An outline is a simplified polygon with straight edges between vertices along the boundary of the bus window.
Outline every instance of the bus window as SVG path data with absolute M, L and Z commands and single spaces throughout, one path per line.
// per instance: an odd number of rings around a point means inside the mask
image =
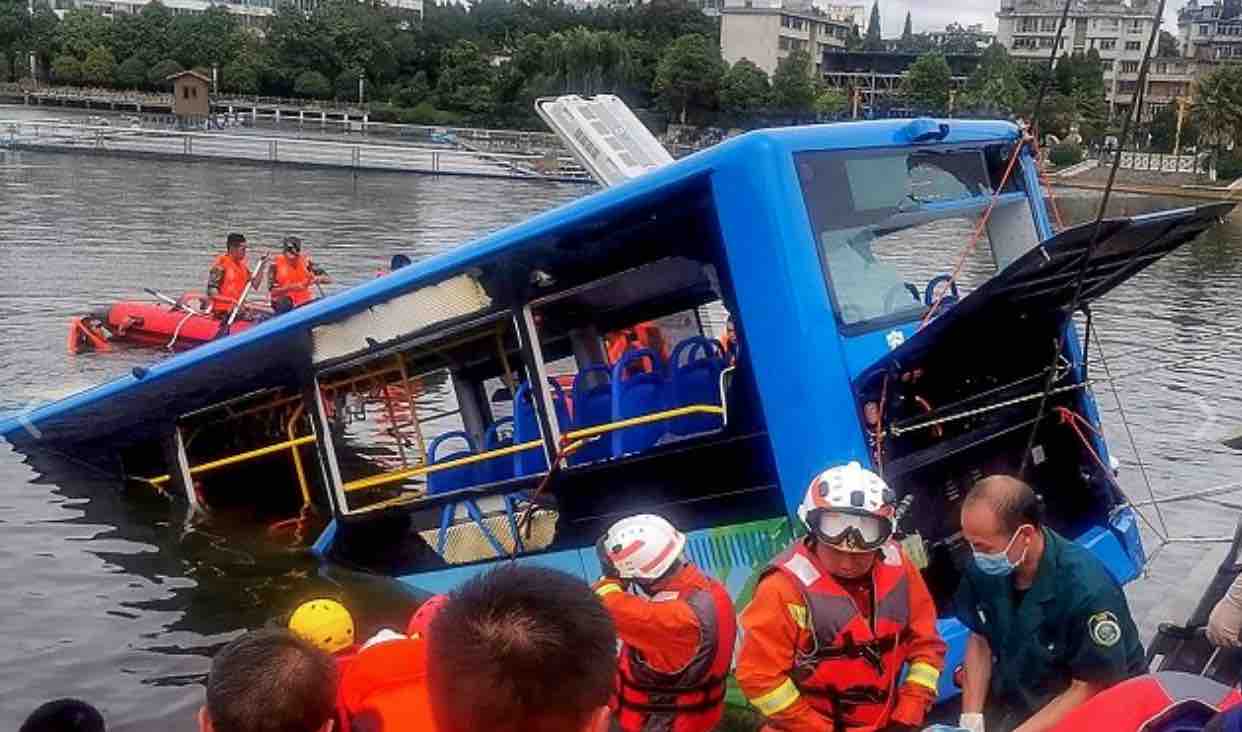
M 621 458 L 687 439 L 721 431 L 724 424 L 720 381 L 728 362 L 722 336 L 727 315 L 705 266 L 689 259 L 670 257 L 536 303 L 534 310 L 541 350 L 557 410 L 558 427 L 573 451 L 568 460 L 571 466 Z M 713 325 L 705 327 L 705 313 Z

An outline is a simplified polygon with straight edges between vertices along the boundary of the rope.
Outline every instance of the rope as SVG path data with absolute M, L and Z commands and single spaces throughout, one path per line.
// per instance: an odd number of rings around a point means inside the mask
M 165 349 L 171 351 L 177 340 L 184 325 L 189 319 L 195 315 L 194 311 L 189 311 L 178 323 L 169 342 L 166 344 Z
M 1105 373 L 1105 378 L 1109 381 L 1122 423 L 1127 435 L 1142 477 L 1147 488 L 1150 497 L 1154 502 L 1155 498 L 1154 488 L 1139 450 L 1120 395 L 1115 383 L 1112 379 L 1111 371 L 1097 331 L 1095 337 L 1098 357 Z M 1159 521 L 1165 532 L 1166 537 L 1169 533 L 1168 525 L 1158 503 L 1153 503 Z
M 1099 243 L 1104 218 L 1121 161 L 1120 149 L 1113 162 L 1095 219 L 1091 238 L 1085 251 L 1075 281 L 1073 296 L 1067 311 L 1071 315 L 1079 309 L 1087 275 L 1092 257 Z M 1129 140 L 1134 120 L 1141 117 L 1144 91 L 1149 70 L 1152 51 L 1158 37 L 1160 22 L 1152 24 L 1148 45 L 1144 52 L 1138 79 L 1139 94 L 1131 113 L 1126 116 L 1120 138 L 1121 148 Z M 1031 429 L 1019 472 L 1024 475 L 1030 464 L 1031 452 L 1034 447 L 1042 417 L 1046 413 L 1048 392 L 1052 386 L 1052 373 L 1045 384 L 1045 396 L 1040 402 L 1035 421 Z M 1058 333 L 1053 357 L 1055 361 L 1064 350 L 1067 328 Z M 1154 16 L 1157 20 L 1163 17 L 1166 0 L 1160 0 L 1158 13 Z
M 1027 137 L 1020 137 L 1013 151 L 1003 176 L 990 198 L 988 205 L 975 228 L 971 238 L 959 257 L 946 285 L 937 293 L 935 298 L 920 322 L 919 330 L 926 326 L 938 309 L 943 299 L 951 293 L 954 285 L 964 266 L 967 259 L 976 249 L 1001 193 L 1015 169 L 1022 147 L 1027 141 Z
M 1042 157 L 1037 136 L 1033 136 L 1032 139 L 1037 170 L 1041 185 L 1046 189 L 1048 201 L 1051 205 L 1058 232 L 1066 228 L 1055 196 L 1054 189 L 1048 177 L 1046 169 L 1040 163 Z

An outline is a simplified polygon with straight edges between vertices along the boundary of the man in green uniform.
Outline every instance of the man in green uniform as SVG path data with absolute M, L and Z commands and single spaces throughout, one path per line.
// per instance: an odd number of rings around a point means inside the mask
M 974 551 L 974 563 L 965 572 L 955 601 L 957 618 L 973 632 L 967 646 L 964 673 L 961 726 L 973 732 L 985 732 L 985 707 L 988 732 L 1037 732 L 1053 728 L 1068 712 L 1107 687 L 1146 671 L 1143 648 L 1121 587 L 1097 558 L 1080 546 L 1042 525 L 1042 504 L 1029 485 L 1009 476 L 991 476 L 976 483 L 962 505 L 962 533 Z

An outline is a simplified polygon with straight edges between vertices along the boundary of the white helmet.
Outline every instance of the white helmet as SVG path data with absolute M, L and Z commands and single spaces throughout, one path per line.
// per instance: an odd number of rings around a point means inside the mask
M 840 550 L 854 552 L 874 551 L 884 544 L 893 534 L 894 495 L 882 478 L 855 461 L 845 465 L 831 468 L 817 475 L 811 482 L 798 511 L 798 516 L 814 536 Z
M 661 577 L 681 558 L 686 542 L 685 536 L 663 517 L 649 514 L 640 514 L 620 520 L 612 526 L 600 541 L 599 545 L 608 562 L 612 564 L 620 578 L 628 580 L 654 580 Z

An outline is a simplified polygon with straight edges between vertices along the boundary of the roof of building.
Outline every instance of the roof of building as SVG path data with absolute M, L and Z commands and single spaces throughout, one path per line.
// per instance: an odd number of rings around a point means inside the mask
M 184 70 L 165 77 L 166 80 L 175 80 L 183 77 L 190 76 L 210 85 L 211 79 L 203 74 L 193 70 Z

